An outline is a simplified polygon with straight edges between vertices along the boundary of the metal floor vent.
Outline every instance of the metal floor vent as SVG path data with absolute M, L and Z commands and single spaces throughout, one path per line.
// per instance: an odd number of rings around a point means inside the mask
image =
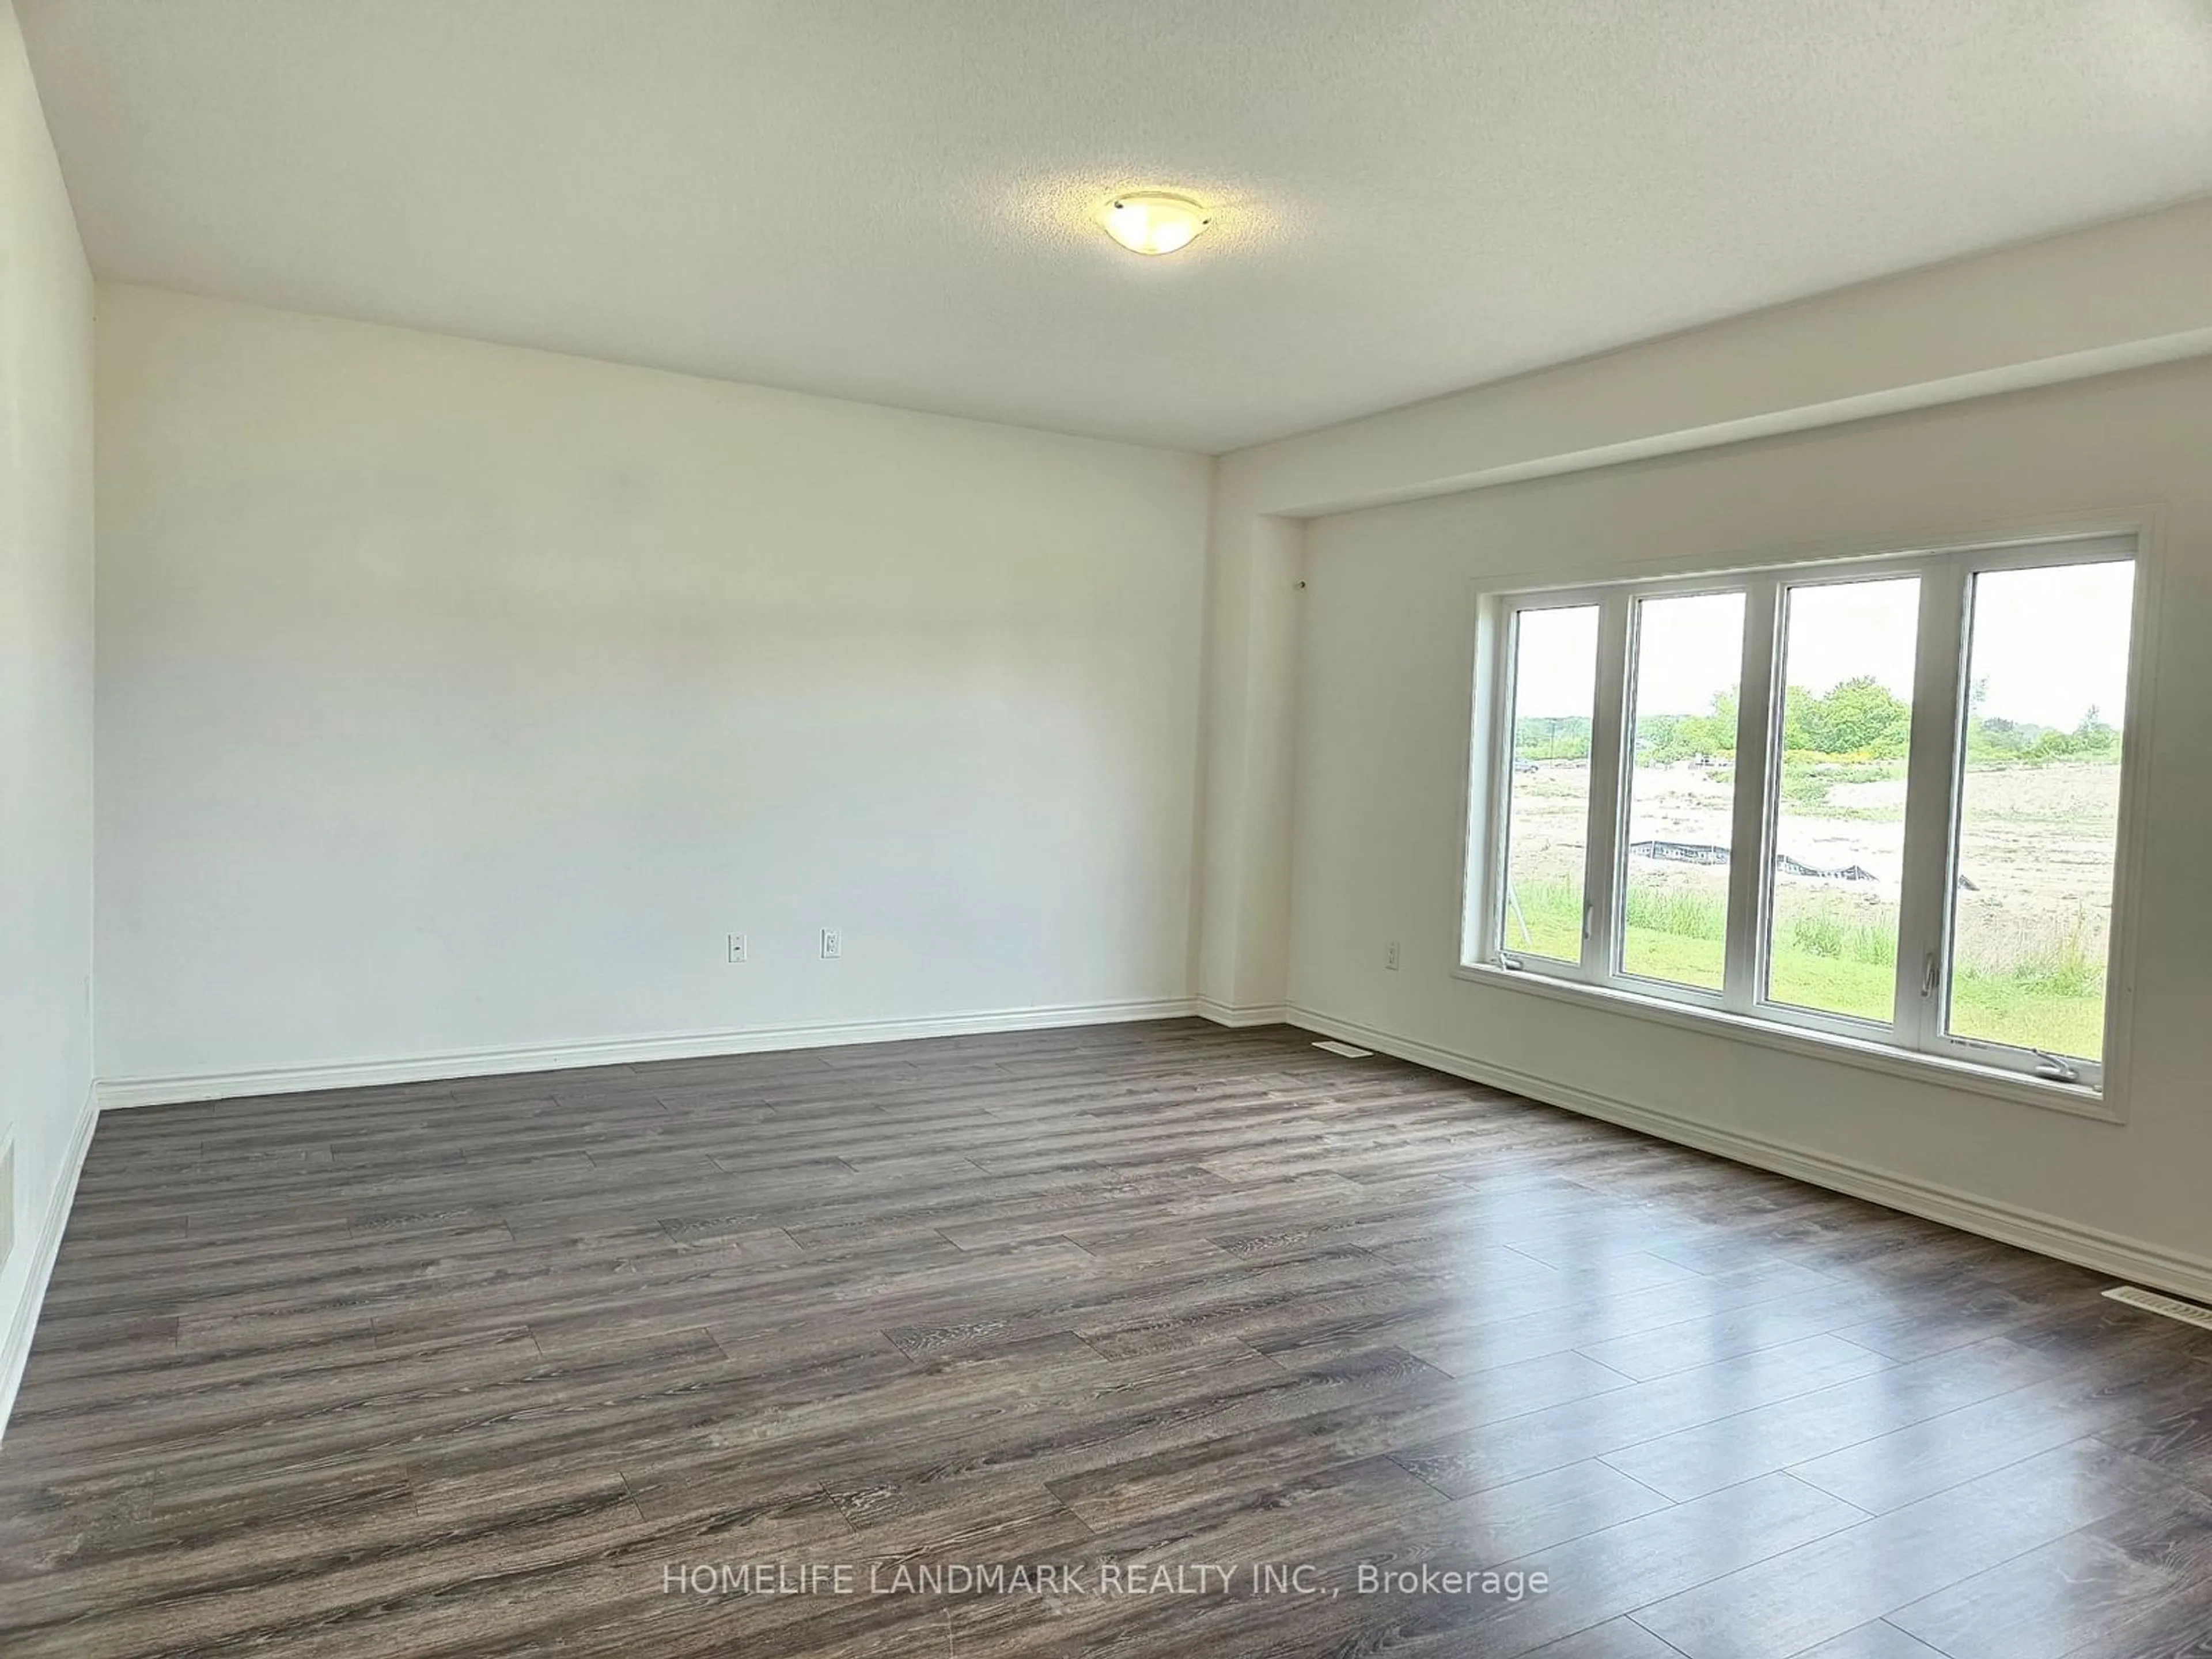
M 2212 1309 L 2157 1292 L 2130 1285 L 2122 1285 L 2109 1289 L 2103 1294 L 2107 1297 L 2198 1327 L 2212 1329 Z
M 1312 1046 L 1346 1058 L 1353 1059 L 1370 1057 L 1373 1051 L 1334 1040 L 1316 1040 Z

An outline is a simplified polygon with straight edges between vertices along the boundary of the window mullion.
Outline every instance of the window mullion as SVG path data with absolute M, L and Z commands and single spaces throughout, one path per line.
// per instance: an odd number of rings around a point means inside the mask
M 1486 683 L 1477 688 L 1475 737 L 1471 750 L 1471 776 L 1480 782 L 1480 793 L 1469 793 L 1482 806 L 1470 819 L 1478 825 L 1476 850 L 1468 861 L 1468 891 L 1464 927 L 1463 960 L 1502 960 L 1505 955 L 1504 866 L 1506 858 L 1512 745 L 1516 614 L 1509 606 L 1486 603 L 1478 624 L 1478 664 L 1488 663 Z
M 1590 746 L 1590 780 L 1584 894 L 1587 921 L 1580 969 L 1585 978 L 1601 981 L 1611 975 L 1620 874 L 1620 836 L 1627 737 L 1626 718 L 1632 599 L 1627 592 L 1607 594 L 1601 607 L 1596 688 Z
M 1735 764 L 1723 1006 L 1732 1012 L 1750 1013 L 1759 998 L 1759 966 L 1766 872 L 1771 868 L 1768 779 L 1771 761 L 1780 583 L 1767 578 L 1747 585 Z
M 1961 730 L 1966 604 L 1971 569 L 1964 558 L 1953 558 L 1928 568 L 1922 579 L 1903 846 L 1894 1024 L 1901 1044 L 1930 1052 L 1941 1047 L 1948 969 L 1944 945 L 1954 866 L 1954 825 Z

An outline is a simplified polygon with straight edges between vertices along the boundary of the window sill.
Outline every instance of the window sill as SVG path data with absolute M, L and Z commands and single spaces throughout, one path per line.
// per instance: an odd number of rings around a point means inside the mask
M 1490 988 L 1508 988 L 1579 1006 L 1599 1009 L 1688 1030 L 1746 1041 L 1784 1052 L 1847 1064 L 1911 1080 L 2114 1123 L 2125 1121 L 2108 1091 L 2023 1076 L 2019 1073 L 1683 1004 L 1613 988 L 1566 981 L 1486 963 L 1463 963 L 1452 969 L 1456 978 Z

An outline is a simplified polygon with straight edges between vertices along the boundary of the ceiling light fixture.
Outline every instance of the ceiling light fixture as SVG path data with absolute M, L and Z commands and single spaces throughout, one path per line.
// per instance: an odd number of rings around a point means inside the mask
M 1212 214 L 1195 201 L 1176 193 L 1148 191 L 1123 193 L 1110 201 L 1104 216 L 1104 228 L 1117 243 L 1133 252 L 1151 256 L 1170 254 L 1186 246 L 1211 224 Z

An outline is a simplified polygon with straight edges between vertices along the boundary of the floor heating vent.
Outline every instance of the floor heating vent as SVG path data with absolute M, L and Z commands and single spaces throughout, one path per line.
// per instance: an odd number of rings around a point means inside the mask
M 2212 1329 L 2212 1309 L 2157 1292 L 2130 1285 L 2121 1285 L 2108 1290 L 2103 1293 L 2107 1297 L 2198 1327 Z
M 1373 1051 L 1335 1040 L 1317 1040 L 1312 1046 L 1346 1058 L 1353 1059 L 1370 1057 Z

